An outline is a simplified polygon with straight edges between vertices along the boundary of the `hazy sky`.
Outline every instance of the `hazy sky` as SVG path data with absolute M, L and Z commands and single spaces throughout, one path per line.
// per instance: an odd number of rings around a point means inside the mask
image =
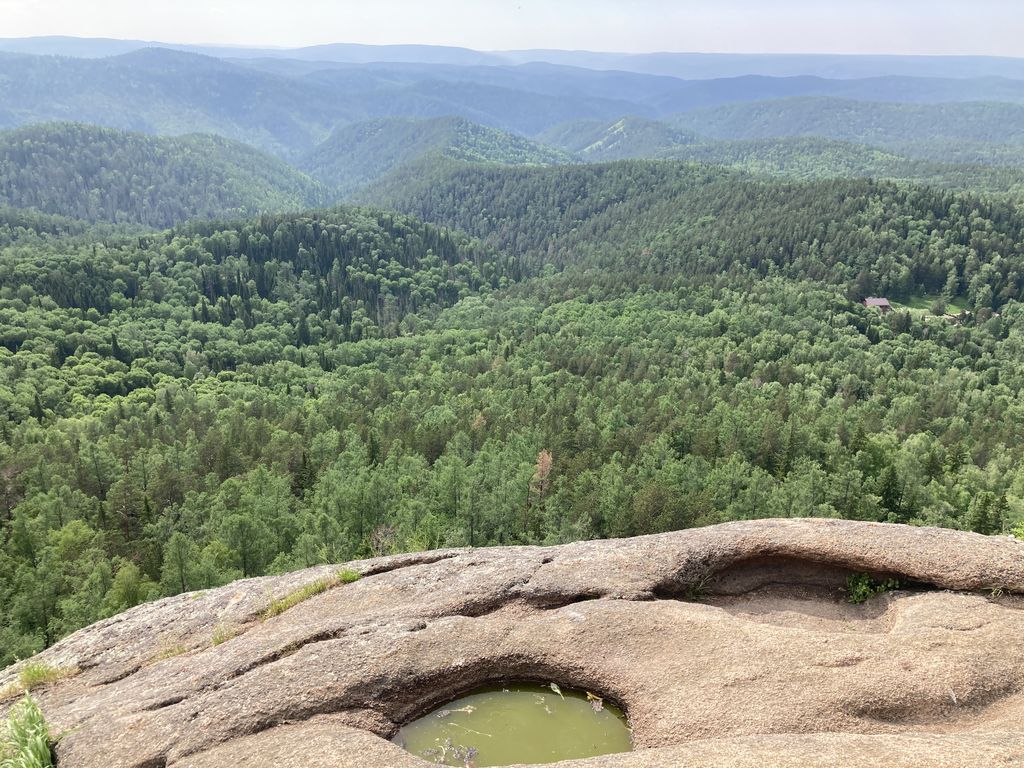
M 164 42 L 294 46 L 331 42 L 447 44 L 487 50 L 542 47 L 597 50 L 640 51 L 809 52 L 1024 55 L 1024 0 L 473 0 L 173 0 L 0 0 L 0 37 L 61 34 L 159 40 Z

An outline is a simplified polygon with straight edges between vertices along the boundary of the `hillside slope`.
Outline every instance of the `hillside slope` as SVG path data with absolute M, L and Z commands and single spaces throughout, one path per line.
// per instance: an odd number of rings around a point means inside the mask
M 1018 154 L 1009 146 L 1000 148 L 980 147 L 975 154 L 966 147 L 960 146 L 961 162 L 946 162 L 928 158 L 943 155 L 939 147 L 919 148 L 923 158 L 910 157 L 895 151 L 860 143 L 813 137 L 786 137 L 782 138 L 739 140 L 704 140 L 690 144 L 668 146 L 649 156 L 723 165 L 756 173 L 800 179 L 865 177 L 898 180 L 964 190 L 1019 193 L 1024 187 L 1024 154 Z
M 801 136 L 730 140 L 700 137 L 672 126 L 669 122 L 632 117 L 611 122 L 584 121 L 565 124 L 544 132 L 538 139 L 574 154 L 579 159 L 590 163 L 626 159 L 670 159 L 721 165 L 756 173 L 798 179 L 869 177 L 924 183 L 947 188 L 995 192 L 1020 192 L 1024 185 L 1024 154 L 1012 145 L 959 144 L 957 148 L 945 152 L 946 142 L 918 144 L 915 152 L 926 157 L 910 157 L 897 151 L 862 143 L 811 136 Z M 947 155 L 960 155 L 962 162 L 946 162 L 936 158 Z
M 384 180 L 366 191 L 366 202 L 389 206 L 432 222 L 464 230 L 533 263 L 533 267 L 582 265 L 600 268 L 609 281 L 618 272 L 622 289 L 650 280 L 665 286 L 694 275 L 711 276 L 730 269 L 831 282 L 852 293 L 903 296 L 955 288 L 949 298 L 968 293 L 986 307 L 1021 298 L 1022 284 L 1016 264 L 1001 254 L 1019 252 L 1024 245 L 1024 218 L 1013 201 L 998 201 L 926 187 L 860 179 L 828 179 L 797 183 L 755 177 L 730 169 L 668 161 L 622 161 L 615 163 L 548 168 L 489 168 L 443 165 Z M 993 222 L 999 233 L 982 234 L 967 210 Z M 928 223 L 936 218 L 947 222 L 941 231 Z M 988 265 L 978 274 L 978 260 Z
M 552 128 L 538 136 L 538 140 L 571 153 L 586 161 L 597 162 L 636 158 L 652 158 L 661 157 L 671 150 L 696 142 L 698 138 L 665 122 L 635 116 L 622 118 L 610 123 L 598 121 L 583 121 L 564 124 Z
M 283 156 L 321 141 L 339 121 L 358 116 L 326 88 L 244 68 L 214 58 L 160 49 L 146 49 L 119 56 L 90 60 L 29 56 L 0 55 L 0 128 L 47 121 L 72 120 L 153 134 L 176 135 L 197 132 L 219 134 Z
M 48 123 L 0 133 L 0 206 L 23 208 L 95 222 L 100 221 L 166 227 L 188 219 L 238 217 L 268 211 L 294 210 L 327 203 L 326 190 L 312 179 L 279 160 L 243 144 L 214 136 L 203 135 L 163 138 L 75 123 Z
M 338 127 L 328 139 L 298 161 L 298 166 L 315 178 L 341 192 L 348 192 L 377 179 L 403 165 L 432 156 L 467 162 L 490 163 L 506 165 L 548 165 L 571 161 L 568 155 L 513 134 L 479 125 L 457 116 L 423 120 L 400 118 L 382 118 Z
M 817 137 L 875 145 L 919 157 L 949 162 L 976 160 L 978 150 L 994 151 L 990 145 L 1024 145 L 1024 105 L 990 102 L 923 104 L 899 104 L 828 98 L 801 97 L 730 105 L 692 111 L 675 117 L 672 122 L 680 129 L 716 139 L 758 139 L 778 137 Z

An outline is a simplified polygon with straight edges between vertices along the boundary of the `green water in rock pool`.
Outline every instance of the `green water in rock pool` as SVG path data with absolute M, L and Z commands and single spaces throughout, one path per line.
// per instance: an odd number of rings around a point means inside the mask
M 431 763 L 447 766 L 480 768 L 521 763 L 544 763 L 629 751 L 631 747 L 631 733 L 623 713 L 611 704 L 587 693 L 531 684 L 510 684 L 480 689 L 456 700 L 403 727 L 392 740 L 411 753 Z

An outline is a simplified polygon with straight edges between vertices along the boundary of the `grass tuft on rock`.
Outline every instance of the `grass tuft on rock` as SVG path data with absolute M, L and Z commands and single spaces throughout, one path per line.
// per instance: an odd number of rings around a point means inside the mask
M 51 684 L 78 674 L 79 670 L 75 668 L 62 668 L 54 667 L 44 663 L 34 662 L 25 665 L 20 671 L 18 681 L 0 689 L 0 701 L 10 699 L 44 685 Z
M 158 652 L 154 656 L 152 660 L 155 661 L 162 661 L 182 655 L 188 652 L 188 647 L 182 644 L 163 645 Z
M 33 699 L 26 693 L 24 700 L 12 709 L 5 729 L 0 735 L 0 768 L 52 768 L 54 764 L 52 754 L 49 728 L 41 711 Z
M 352 570 L 343 570 L 333 575 L 321 578 L 295 590 L 281 598 L 272 601 L 263 614 L 263 620 L 270 619 L 283 613 L 293 607 L 317 595 L 342 584 L 348 584 L 359 580 L 361 574 Z
M 19 673 L 19 680 L 26 693 L 38 687 L 60 681 L 78 674 L 78 670 L 73 668 L 60 668 L 41 663 L 31 663 L 24 666 Z
M 211 638 L 211 642 L 213 646 L 218 646 L 238 636 L 240 632 L 239 628 L 235 626 L 219 623 L 214 629 Z

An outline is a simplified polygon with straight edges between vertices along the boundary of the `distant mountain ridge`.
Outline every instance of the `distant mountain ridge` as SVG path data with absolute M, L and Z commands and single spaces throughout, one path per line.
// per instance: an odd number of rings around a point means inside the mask
M 415 78 L 411 81 L 362 70 L 348 74 L 292 77 L 238 65 L 212 57 L 151 47 L 109 58 L 80 59 L 14 54 L 0 54 L 0 128 L 57 120 L 70 120 L 154 134 L 173 135 L 199 131 L 223 135 L 291 160 L 323 142 L 338 125 L 388 116 L 425 118 L 457 115 L 487 125 L 528 135 L 576 118 L 609 119 L 640 108 L 630 101 L 567 93 L 554 94 L 468 81 Z
M 309 62 L 285 58 L 227 59 L 163 48 L 143 48 L 105 58 L 75 58 L 0 52 L 0 129 L 48 121 L 69 120 L 158 135 L 213 133 L 246 143 L 292 162 L 308 154 L 340 126 L 384 117 L 433 118 L 456 116 L 479 124 L 533 138 L 560 125 L 576 122 L 608 123 L 627 116 L 664 120 L 682 115 L 674 124 L 685 133 L 732 139 L 791 134 L 804 124 L 803 134 L 848 140 L 850 131 L 871 127 L 838 114 L 836 104 L 870 102 L 889 106 L 851 108 L 886 115 L 881 125 L 889 133 L 879 140 L 877 129 L 864 140 L 891 147 L 908 125 L 939 112 L 923 105 L 944 104 L 942 122 L 975 109 L 961 105 L 981 100 L 1005 106 L 986 109 L 969 119 L 987 121 L 993 116 L 1010 121 L 992 134 L 1000 137 L 1020 123 L 1019 112 L 1006 105 L 1024 105 L 1024 80 L 884 77 L 842 80 L 808 76 L 778 78 L 758 75 L 706 80 L 690 80 L 617 71 L 597 71 L 558 64 L 486 65 Z M 772 110 L 794 125 L 767 125 Z M 727 112 L 734 107 L 738 128 L 729 130 Z M 763 132 L 744 136 L 742 132 L 764 124 Z M 803 104 L 804 114 L 789 116 Z
M 543 62 L 600 70 L 616 70 L 693 79 L 709 79 L 753 74 L 778 77 L 805 75 L 844 79 L 897 75 L 923 77 L 993 77 L 1024 78 L 1024 59 L 1003 57 L 806 54 L 744 54 L 676 52 L 628 53 L 537 49 L 488 52 L 449 46 L 411 45 L 371 45 L 340 43 L 293 48 L 263 48 L 256 46 L 184 45 L 151 41 L 50 36 L 22 38 L 0 38 L 0 50 L 22 53 L 88 57 L 104 57 L 155 46 L 222 57 L 249 58 L 272 58 L 353 63 L 390 62 L 452 64 L 463 66 L 512 64 Z
M 108 59 L 76 59 L 20 55 L 0 58 L 0 128 L 57 120 L 70 120 L 152 134 L 175 135 L 196 132 L 215 133 L 285 156 L 295 147 L 309 147 L 326 137 L 338 121 L 351 116 L 330 91 L 310 83 L 298 89 L 291 79 L 242 68 L 215 58 L 160 49 L 144 49 Z
M 787 177 L 875 176 L 991 191 L 1017 190 L 1021 187 L 1017 167 L 1024 167 L 1024 80 L 1004 77 L 911 77 L 904 74 L 843 79 L 810 73 L 783 77 L 753 74 L 707 80 L 577 66 L 597 66 L 611 55 L 548 51 L 553 62 L 533 61 L 519 51 L 494 54 L 426 46 L 321 46 L 302 50 L 192 47 L 193 52 L 126 41 L 51 38 L 0 42 L 0 128 L 69 121 L 133 132 L 111 156 L 134 157 L 149 168 L 146 152 L 181 154 L 183 146 L 146 145 L 142 136 L 220 135 L 227 143 L 215 146 L 205 137 L 196 179 L 217 167 L 227 179 L 246 178 L 244 165 L 259 170 L 250 191 L 198 193 L 199 206 L 182 203 L 160 214 L 117 203 L 112 209 L 64 201 L 86 217 L 164 225 L 185 216 L 303 205 L 305 201 L 336 200 L 372 187 L 417 183 L 416 173 L 432 177 L 439 167 L 470 163 L 540 165 L 642 158 L 698 161 Z M 803 61 L 817 67 L 830 57 L 691 57 L 690 61 L 728 61 L 757 69 L 757 62 Z M 854 62 L 883 61 L 900 71 L 902 58 L 862 57 Z M 63 52 L 112 57 L 82 58 L 37 54 Z M 269 153 L 292 165 L 273 167 L 262 153 Z M 250 157 L 229 142 L 240 142 L 259 151 Z M 50 198 L 26 204 L 56 211 Z M 363 63 L 384 54 L 399 61 Z

